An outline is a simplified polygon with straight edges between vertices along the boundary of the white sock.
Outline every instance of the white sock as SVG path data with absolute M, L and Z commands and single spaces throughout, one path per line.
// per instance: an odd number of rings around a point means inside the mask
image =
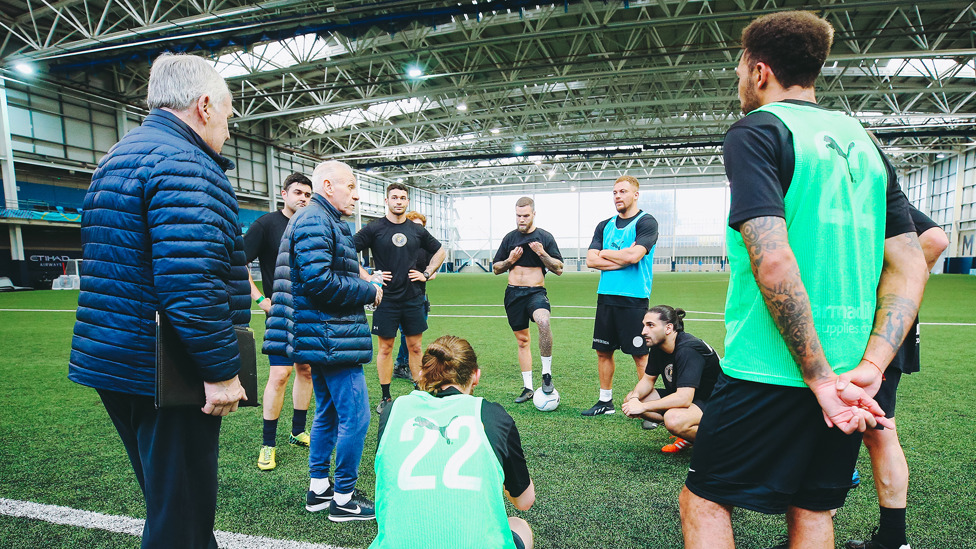
M 612 400 L 612 389 L 608 390 L 605 390 L 601 388 L 600 391 L 599 401 L 607 402 Z
M 344 505 L 348 503 L 351 499 L 353 493 L 340 494 L 342 493 L 334 493 L 334 500 L 337 505 Z
M 531 390 L 533 389 L 532 370 L 527 372 L 521 372 L 523 379 L 523 383 L 525 388 Z
M 321 494 L 327 491 L 331 485 L 329 478 L 311 478 L 309 490 L 317 494 Z
M 551 356 L 547 357 L 542 355 L 541 359 L 542 367 L 542 373 L 543 375 L 547 374 L 551 375 L 551 366 L 552 358 Z

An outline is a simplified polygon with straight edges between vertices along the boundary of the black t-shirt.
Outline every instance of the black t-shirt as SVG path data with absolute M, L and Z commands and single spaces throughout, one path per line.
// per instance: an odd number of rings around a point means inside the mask
M 918 319 L 917 316 L 905 340 L 894 356 L 889 367 L 895 368 L 906 374 L 911 374 L 920 370 Z M 910 211 L 916 234 L 921 235 L 932 228 L 939 227 L 932 219 L 912 206 Z
M 408 220 L 396 225 L 384 217 L 371 222 L 356 233 L 354 239 L 357 252 L 371 248 L 375 266 L 379 270 L 392 272 L 393 278 L 383 286 L 383 300 L 405 301 L 424 294 L 424 286 L 420 283 L 409 281 L 408 271 L 417 267 L 421 250 L 425 250 L 433 255 L 441 248 L 441 243 L 437 240 L 421 225 Z
M 726 173 L 730 183 L 731 198 L 730 203 L 729 226 L 737 231 L 743 222 L 757 217 L 770 216 L 785 217 L 785 207 L 784 198 L 790 186 L 795 166 L 795 154 L 791 132 L 779 118 L 765 111 L 757 111 L 748 115 L 734 124 L 726 134 L 723 153 Z M 888 173 L 887 207 L 885 238 L 914 231 L 908 211 L 909 203 L 898 185 L 896 173 L 887 158 L 882 154 Z M 818 107 L 815 103 L 791 100 L 786 102 Z
M 244 236 L 244 243 L 247 262 L 252 262 L 256 257 L 259 261 L 262 280 L 263 293 L 270 300 L 273 296 L 273 283 L 275 266 L 281 240 L 290 219 L 280 211 L 271 212 L 262 216 L 253 222 Z
M 658 376 L 662 379 L 666 389 L 673 393 L 677 388 L 690 387 L 696 388 L 694 400 L 707 401 L 721 372 L 719 356 L 710 346 L 698 338 L 686 332 L 679 332 L 676 337 L 674 353 L 667 354 L 659 346 L 651 347 L 645 372 L 647 375 Z
M 642 245 L 649 253 L 656 244 L 658 239 L 658 222 L 652 215 L 648 214 L 640 218 L 636 227 L 635 245 Z M 598 303 L 617 307 L 638 308 L 647 308 L 649 299 L 605 294 L 598 294 Z M 613 218 L 617 229 L 623 229 L 634 220 L 641 213 L 641 209 L 636 216 L 626 219 L 616 216 L 600 222 L 596 227 L 589 249 L 604 250 L 603 240 L 606 224 Z
M 563 260 L 554 238 L 550 233 L 540 228 L 535 228 L 532 232 L 524 234 L 515 229 L 504 236 L 492 262 L 498 262 L 507 259 L 512 249 L 521 245 L 523 252 L 519 259 L 515 262 L 514 266 L 533 267 L 542 268 L 545 274 L 546 269 L 542 261 L 528 244 L 536 240 L 541 243 L 546 253 L 556 260 Z
M 488 439 L 497 458 L 502 466 L 504 474 L 504 487 L 512 497 L 518 497 L 527 489 L 531 481 L 525 459 L 518 430 L 513 419 L 504 409 L 501 405 L 485 400 L 481 408 L 481 419 Z M 378 429 L 377 443 L 382 439 L 388 419 L 393 407 L 388 405 L 382 413 Z M 458 389 L 452 387 L 436 394 L 435 397 L 441 397 L 462 394 Z

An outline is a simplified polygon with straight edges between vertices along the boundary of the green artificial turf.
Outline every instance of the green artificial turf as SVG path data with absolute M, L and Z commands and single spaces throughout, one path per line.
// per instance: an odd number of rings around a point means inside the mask
M 486 274 L 441 275 L 427 286 L 433 308 L 424 343 L 448 332 L 471 340 L 484 373 L 476 394 L 504 405 L 519 426 L 529 468 L 536 485 L 537 502 L 529 512 L 509 511 L 526 519 L 535 530 L 537 548 L 653 548 L 682 546 L 677 500 L 693 449 L 674 456 L 659 453 L 668 436 L 664 430 L 645 431 L 621 414 L 583 419 L 578 412 L 594 404 L 598 395 L 595 354 L 590 347 L 597 275 L 570 273 L 548 279 L 555 344 L 553 371 L 562 402 L 556 412 L 540 413 L 529 404 L 514 405 L 521 383 L 516 358 L 516 346 L 501 305 L 506 279 Z M 124 450 L 94 390 L 71 383 L 66 377 L 77 292 L 40 291 L 0 294 L 0 497 L 141 518 L 146 511 Z M 899 430 L 911 470 L 909 533 L 913 547 L 976 547 L 976 461 L 973 454 L 975 421 L 970 393 L 976 379 L 975 326 L 922 325 L 922 373 L 903 378 L 898 401 Z M 291 398 L 289 393 L 279 427 L 278 468 L 266 473 L 254 466 L 261 441 L 261 409 L 242 409 L 223 420 L 217 530 L 350 547 L 366 547 L 376 533 L 374 523 L 330 523 L 324 513 L 308 514 L 303 505 L 307 482 L 307 450 L 286 445 Z M 704 273 L 655 274 L 652 304 L 666 303 L 689 310 L 685 328 L 723 353 L 724 325 L 719 320 L 723 309 L 727 275 Z M 0 515 L 0 547 L 137 547 L 136 537 Z M 924 322 L 976 323 L 976 277 L 940 274 L 930 280 L 922 313 Z M 867 452 L 863 450 L 858 464 L 863 480 L 835 519 L 838 547 L 849 537 L 864 537 L 877 522 L 877 504 Z M 736 510 L 734 524 L 739 548 L 764 548 L 786 533 L 783 518 Z M 374 496 L 373 456 L 377 426 L 374 413 L 362 465 L 359 488 Z M 618 362 L 615 389 L 617 401 L 637 380 L 632 360 L 623 355 Z M 374 363 L 365 368 L 373 406 L 380 395 Z M 404 380 L 393 380 L 393 396 L 407 393 L 412 386 Z M 251 324 L 261 340 L 264 316 L 256 313 Z M 260 389 L 267 377 L 267 360 L 259 359 Z M 66 310 L 70 312 L 15 312 L 8 309 Z M 536 386 L 541 383 L 538 360 L 535 366 Z M 491 305 L 476 307 L 449 307 L 445 305 Z

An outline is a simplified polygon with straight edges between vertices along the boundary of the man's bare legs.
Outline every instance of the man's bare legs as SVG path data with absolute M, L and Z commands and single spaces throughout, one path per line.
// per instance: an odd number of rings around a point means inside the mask
M 293 368 L 297 371 L 293 386 L 293 410 L 308 410 L 309 405 L 312 394 L 311 372 L 309 364 L 296 364 L 292 366 L 271 366 L 268 380 L 263 395 L 263 420 L 275 420 L 279 419 L 283 404 L 286 386 Z
M 543 309 L 536 309 L 533 313 L 533 319 L 538 327 L 539 339 L 539 349 L 541 357 L 551 357 L 553 348 L 553 336 L 550 321 L 551 314 L 549 310 Z
M 515 331 L 513 332 L 517 340 L 518 352 L 518 360 L 521 373 L 522 372 L 532 372 L 531 337 L 527 327 L 526 329 Z
M 695 404 L 691 404 L 688 408 L 673 408 L 668 410 L 663 416 L 664 426 L 671 434 L 689 441 L 694 442 L 703 413 L 701 409 Z
M 680 494 L 679 501 L 685 549 L 734 549 L 734 541 L 731 520 L 732 507 L 707 500 L 698 496 L 685 487 Z M 833 525 L 830 511 L 812 511 L 790 506 L 786 514 L 789 537 L 789 548 L 794 549 L 833 549 Z
M 874 476 L 874 480 L 880 506 L 888 508 L 905 508 L 907 504 L 907 492 L 909 480 L 909 471 L 906 459 L 895 429 L 886 429 L 882 430 L 872 429 L 864 432 L 863 441 L 869 452 Z
M 412 377 L 415 380 L 419 379 L 422 359 L 422 341 L 423 333 L 413 335 L 406 335 L 405 339 L 408 351 L 408 362 Z M 392 361 L 391 366 L 392 369 Z
M 679 497 L 679 504 L 683 535 L 686 549 L 734 549 L 734 542 L 731 521 L 731 506 L 722 505 L 702 498 L 691 492 L 688 488 L 684 487 Z
M 378 337 L 377 362 L 377 370 L 380 384 L 390 384 L 392 380 L 393 364 L 393 356 L 392 354 L 395 341 L 395 337 L 386 338 L 382 337 Z
M 812 511 L 790 506 L 786 515 L 790 549 L 834 549 L 834 539 L 832 515 L 830 510 L 822 511 Z

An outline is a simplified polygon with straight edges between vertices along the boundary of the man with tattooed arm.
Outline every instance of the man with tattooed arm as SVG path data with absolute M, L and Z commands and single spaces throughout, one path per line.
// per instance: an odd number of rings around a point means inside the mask
M 741 107 L 747 116 L 732 126 L 725 139 L 724 157 L 731 193 L 728 244 L 731 274 L 725 315 L 727 331 L 723 369 L 699 426 L 695 451 L 680 502 L 685 547 L 719 549 L 734 547 L 730 509 L 740 507 L 770 514 L 786 514 L 791 547 L 834 548 L 830 511 L 844 504 L 863 431 L 878 424 L 894 427 L 871 396 L 878 390 L 884 369 L 904 339 L 916 315 L 926 276 L 925 263 L 908 210 L 908 201 L 898 187 L 893 170 L 857 120 L 816 105 L 814 83 L 832 45 L 833 27 L 809 12 L 782 12 L 759 17 L 742 32 L 743 52 L 737 70 Z

